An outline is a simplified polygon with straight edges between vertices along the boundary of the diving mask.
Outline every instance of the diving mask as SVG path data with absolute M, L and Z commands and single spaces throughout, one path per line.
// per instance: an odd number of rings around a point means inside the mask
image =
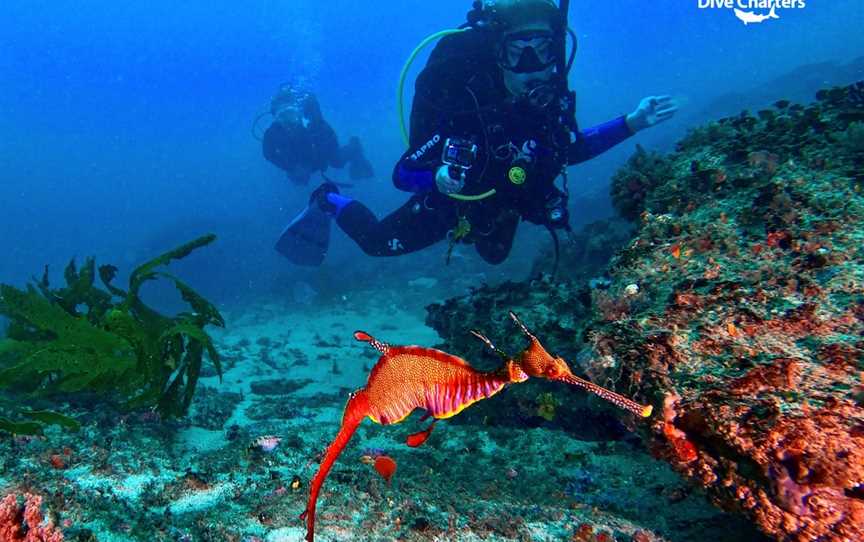
M 275 121 L 284 127 L 289 128 L 300 125 L 306 126 L 307 123 L 297 108 L 293 107 L 282 107 L 275 112 L 274 117 Z
M 286 86 L 284 86 L 271 101 L 271 114 L 276 122 L 287 128 L 300 125 L 307 128 L 310 122 L 303 104 L 309 100 L 309 95 Z
M 550 31 L 529 30 L 510 34 L 505 37 L 499 51 L 499 64 L 503 69 L 516 73 L 529 73 L 543 71 L 553 66 L 557 62 L 555 34 Z

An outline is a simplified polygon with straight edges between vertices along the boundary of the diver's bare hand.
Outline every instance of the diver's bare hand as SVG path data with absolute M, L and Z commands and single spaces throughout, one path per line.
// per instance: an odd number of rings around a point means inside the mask
M 678 111 L 678 106 L 671 96 L 665 95 L 661 96 L 650 96 L 642 99 L 639 104 L 636 110 L 626 116 L 626 121 L 627 125 L 634 133 L 653 126 L 670 119 Z

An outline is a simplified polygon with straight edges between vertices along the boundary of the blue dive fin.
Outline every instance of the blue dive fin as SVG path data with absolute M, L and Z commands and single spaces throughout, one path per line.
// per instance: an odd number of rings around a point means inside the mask
M 275 246 L 276 250 L 294 264 L 306 266 L 319 266 L 323 261 L 328 250 L 332 218 L 314 203 L 311 204 L 286 227 Z

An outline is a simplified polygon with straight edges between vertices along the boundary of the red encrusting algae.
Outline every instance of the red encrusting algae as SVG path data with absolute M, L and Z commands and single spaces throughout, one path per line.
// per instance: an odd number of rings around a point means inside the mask
M 42 497 L 34 494 L 25 493 L 23 506 L 18 504 L 18 495 L 9 492 L 0 502 L 0 541 L 5 542 L 62 542 L 64 538 L 62 531 L 49 520 L 45 521 L 41 510 L 42 504 Z

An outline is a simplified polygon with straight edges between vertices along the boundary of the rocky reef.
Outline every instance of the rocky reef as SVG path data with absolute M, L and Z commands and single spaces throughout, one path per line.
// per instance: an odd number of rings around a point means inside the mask
M 613 179 L 612 197 L 621 214 L 638 222 L 635 234 L 607 265 L 603 280 L 587 281 L 585 273 L 479 288 L 467 296 L 429 307 L 428 323 L 436 328 L 451 350 L 481 359 L 481 346 L 466 331 L 472 327 L 483 329 L 507 351 L 517 351 L 518 336 L 504 325 L 507 310 L 516 311 L 546 343 L 596 382 L 655 406 L 655 415 L 648 424 L 627 420 L 654 454 L 669 461 L 680 474 L 705 489 L 717 505 L 744 515 L 775 540 L 864 540 L 864 176 L 864 83 L 820 91 L 815 102 L 805 106 L 779 100 L 772 109 L 726 118 L 691 131 L 666 157 L 640 150 Z M 559 394 L 558 405 L 527 388 L 500 398 L 494 408 L 500 413 L 536 410 L 536 423 L 550 423 L 550 412 L 565 412 L 568 419 L 587 408 L 586 398 Z M 574 431 L 597 416 L 561 424 Z M 495 423 L 494 412 L 485 412 L 484 422 Z

